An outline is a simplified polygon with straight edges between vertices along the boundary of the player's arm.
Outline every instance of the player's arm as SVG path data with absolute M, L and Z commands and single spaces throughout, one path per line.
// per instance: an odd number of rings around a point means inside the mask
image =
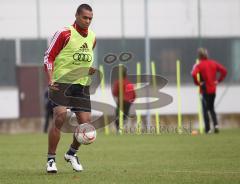
M 197 85 L 201 85 L 197 78 L 198 73 L 200 73 L 199 64 L 195 64 L 193 67 L 191 74 L 193 78 L 195 84 Z
M 46 52 L 45 51 L 44 60 L 44 65 L 48 80 L 48 85 L 53 88 L 54 88 L 53 74 L 54 68 L 54 63 L 55 59 L 60 52 L 65 46 L 69 40 L 70 35 L 70 31 L 66 29 L 62 29 L 64 30 L 57 31 L 54 35 Z
M 53 74 L 53 70 L 52 63 L 48 62 L 50 63 L 44 64 L 46 73 L 47 74 L 48 84 L 48 85 L 52 85 L 53 83 L 52 78 Z
M 128 87 L 128 92 L 130 93 L 131 99 L 132 104 L 135 100 L 136 98 L 135 88 L 134 90 L 134 85 L 131 83 L 127 85 Z
M 217 81 L 218 83 L 222 82 L 225 78 L 227 74 L 227 72 L 226 68 L 222 65 L 218 63 L 216 63 L 217 69 L 217 70 L 220 74 L 220 76 L 218 80 Z

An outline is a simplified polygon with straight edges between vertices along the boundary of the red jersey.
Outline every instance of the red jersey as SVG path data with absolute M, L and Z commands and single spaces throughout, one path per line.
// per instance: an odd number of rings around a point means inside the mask
M 217 83 L 219 83 L 224 80 L 225 76 L 226 78 L 227 71 L 225 67 L 213 60 L 208 59 L 207 59 L 200 60 L 200 63 L 195 65 L 194 65 L 193 69 L 191 73 L 194 80 L 194 83 L 201 86 L 201 93 L 213 94 L 216 93 L 216 87 Z M 197 80 L 197 76 L 198 72 L 200 75 L 200 81 Z M 220 75 L 218 79 L 217 78 L 217 74 L 219 71 Z
M 56 32 L 53 37 L 51 41 L 47 51 L 45 53 L 44 58 L 44 62 L 45 70 L 53 70 L 54 68 L 53 69 L 55 59 L 60 52 L 67 44 L 70 38 L 71 34 L 71 33 L 70 29 L 66 27 Z M 75 28 L 81 36 L 86 37 L 88 34 L 88 29 L 84 29 L 80 28 L 76 22 L 72 25 Z M 95 39 L 94 43 L 93 48 L 95 47 L 96 41 Z
M 124 79 L 123 80 L 123 100 L 129 102 L 133 102 L 135 100 L 136 96 L 134 88 L 134 85 L 126 78 Z M 112 92 L 114 96 L 118 98 L 119 96 L 119 82 L 118 80 L 114 82 Z

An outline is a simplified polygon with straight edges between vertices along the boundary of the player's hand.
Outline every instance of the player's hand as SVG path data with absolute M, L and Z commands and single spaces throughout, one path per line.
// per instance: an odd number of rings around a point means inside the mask
M 53 82 L 51 82 L 51 84 L 50 82 L 48 86 L 49 88 L 49 89 L 57 91 L 60 89 L 58 87 L 59 85 Z
M 202 86 L 204 85 L 204 82 L 201 82 L 199 83 L 201 87 Z
M 91 75 L 93 75 L 96 71 L 96 69 L 91 67 L 90 68 L 88 74 Z
M 217 81 L 214 82 L 216 86 L 217 85 L 220 83 Z

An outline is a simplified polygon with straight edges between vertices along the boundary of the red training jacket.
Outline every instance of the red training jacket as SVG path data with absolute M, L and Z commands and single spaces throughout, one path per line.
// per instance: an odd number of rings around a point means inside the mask
M 135 100 L 136 96 L 134 88 L 134 85 L 126 78 L 124 79 L 123 80 L 123 100 L 128 102 L 132 102 L 131 103 Z M 119 96 L 119 82 L 118 80 L 114 82 L 112 92 L 114 96 L 118 98 Z
M 201 93 L 212 94 L 216 93 L 216 85 L 222 81 L 223 81 L 227 74 L 227 71 L 225 67 L 213 60 L 207 59 L 202 59 L 204 60 L 200 60 L 199 64 L 195 64 L 191 73 L 195 84 L 201 86 Z M 200 75 L 200 83 L 197 79 L 197 76 L 198 72 Z M 220 76 L 217 80 L 217 75 L 218 71 L 220 74 Z

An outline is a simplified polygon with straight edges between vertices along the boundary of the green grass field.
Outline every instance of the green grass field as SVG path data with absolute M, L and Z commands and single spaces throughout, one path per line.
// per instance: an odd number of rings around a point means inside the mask
M 122 183 L 125 184 L 131 183 L 138 184 L 151 184 L 156 183 L 173 184 L 200 183 L 198 184 L 211 183 L 221 184 L 240 183 L 240 129 L 222 131 L 219 135 L 210 135 L 196 136 L 171 134 L 155 135 L 138 135 L 109 136 L 99 135 L 95 143 L 88 146 L 82 146 L 78 154 L 85 170 L 80 173 L 74 172 L 69 164 L 64 161 L 63 157 L 64 153 L 68 148 L 71 138 L 71 134 L 63 134 L 58 148 L 57 157 L 58 175 L 46 174 L 45 169 L 46 161 L 47 135 L 39 134 L 0 135 L 0 184 L 11 183 L 32 183 L 36 184 L 51 183 L 63 183 L 112 184 Z

